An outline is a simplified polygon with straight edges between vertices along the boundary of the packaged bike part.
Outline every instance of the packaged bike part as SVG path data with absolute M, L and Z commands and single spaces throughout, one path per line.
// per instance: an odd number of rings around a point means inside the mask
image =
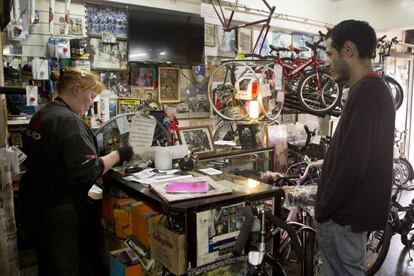
M 316 195 L 317 189 L 317 185 L 307 185 L 305 186 L 283 186 L 282 188 L 285 194 L 285 198 L 284 207 L 289 210 L 293 208 L 298 207 L 306 211 L 314 217 L 314 206 Z

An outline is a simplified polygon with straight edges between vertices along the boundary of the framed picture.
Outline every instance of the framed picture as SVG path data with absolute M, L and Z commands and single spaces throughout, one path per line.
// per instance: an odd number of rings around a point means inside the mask
M 123 38 L 127 38 L 127 9 L 125 9 L 107 6 L 103 6 L 91 4 L 86 4 L 86 16 L 85 16 L 87 31 L 88 36 L 100 36 L 104 32 L 109 32 L 114 33 L 116 37 Z
M 172 67 L 158 67 L 159 99 L 159 103 L 171 103 L 180 102 L 179 83 L 179 73 L 178 68 Z
M 258 125 L 256 124 L 239 124 L 238 126 L 237 124 L 237 129 L 240 141 L 240 144 L 243 149 L 246 148 L 253 148 L 257 146 L 256 137 L 257 129 Z
M 92 54 L 92 69 L 127 69 L 128 62 L 127 47 L 127 42 L 123 41 L 113 44 L 103 43 L 101 38 L 90 38 L 90 46 Z
M 252 51 L 252 30 L 248 28 L 239 28 L 238 31 L 238 41 L 237 39 L 238 45 L 238 51 L 244 53 L 251 53 Z
M 212 24 L 205 24 L 204 42 L 205 46 L 209 46 L 213 47 L 216 46 L 216 26 Z
M 69 30 L 68 35 L 81 36 L 83 36 L 83 22 L 81 17 L 78 17 L 70 16 L 69 21 Z M 60 34 L 64 34 L 65 26 L 64 18 L 65 17 L 61 16 L 59 18 L 59 30 Z
M 188 145 L 188 149 L 199 155 L 211 153 L 215 152 L 214 145 L 209 127 L 205 126 L 203 127 L 192 127 L 182 128 L 178 129 L 178 137 L 181 145 L 182 144 Z
M 106 71 L 104 72 L 99 72 L 99 76 L 102 83 L 105 85 L 106 89 L 110 91 L 120 98 L 131 98 L 131 93 L 129 85 L 129 75 L 127 71 L 120 71 L 116 72 Z
M 141 99 L 138 99 L 131 98 L 127 99 L 118 99 L 117 102 L 117 112 L 118 114 L 135 112 L 141 109 L 142 105 Z
M 131 86 L 134 86 L 148 89 L 153 88 L 154 82 L 154 66 L 152 65 L 145 64 L 131 63 Z
M 233 30 L 229 32 L 225 32 L 222 28 L 218 28 L 218 56 L 233 57 L 235 56 L 236 38 L 236 34 L 235 30 Z

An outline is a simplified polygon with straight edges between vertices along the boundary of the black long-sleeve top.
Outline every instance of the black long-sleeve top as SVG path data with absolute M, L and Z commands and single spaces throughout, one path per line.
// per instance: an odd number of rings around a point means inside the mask
M 322 174 L 319 182 L 315 210 L 316 220 L 321 223 L 330 219 L 341 225 L 351 225 L 353 231 L 369 231 L 385 228 L 388 215 L 391 192 L 393 172 L 393 152 L 395 117 L 395 104 L 388 86 L 378 75 L 372 73 L 363 78 L 351 87 L 346 104 L 329 147 L 322 170 Z

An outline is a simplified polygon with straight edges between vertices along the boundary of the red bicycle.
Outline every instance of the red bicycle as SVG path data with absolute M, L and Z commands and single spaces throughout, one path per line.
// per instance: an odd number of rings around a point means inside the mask
M 270 60 L 274 63 L 267 66 L 269 68 L 274 68 L 275 65 L 282 67 L 282 74 L 283 86 L 287 93 L 287 97 L 291 97 L 298 101 L 305 109 L 317 114 L 324 115 L 336 107 L 340 103 L 342 95 L 342 87 L 336 83 L 330 74 L 325 62 L 317 57 L 317 49 L 325 50 L 324 46 L 320 45 L 323 40 L 324 35 L 319 31 L 320 36 L 319 40 L 313 43 L 305 42 L 306 46 L 311 49 L 313 53 L 311 57 L 306 59 L 298 57 L 292 58 L 280 57 L 280 52 L 293 51 L 297 54 L 302 51 L 306 51 L 308 49 L 298 48 L 283 48 L 270 45 L 271 55 L 263 57 L 253 54 L 247 56 L 257 58 Z M 269 70 L 266 74 L 268 78 L 274 78 L 275 70 Z

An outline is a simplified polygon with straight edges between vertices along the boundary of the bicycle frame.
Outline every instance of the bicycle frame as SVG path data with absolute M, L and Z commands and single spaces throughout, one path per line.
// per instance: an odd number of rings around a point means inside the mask
M 232 20 L 239 0 L 236 0 L 233 6 L 228 20 L 225 17 L 221 0 L 209 0 L 214 10 L 220 21 L 223 28 L 226 32 L 240 28 L 256 25 L 262 24 L 261 30 L 253 48 L 253 52 L 255 52 L 257 46 L 264 31 L 265 33 L 260 47 L 259 54 L 263 47 L 264 42 L 267 36 L 268 32 L 270 28 L 270 22 L 276 8 L 275 6 L 270 6 L 266 0 L 262 0 L 264 4 L 265 4 L 269 11 L 267 18 L 231 27 Z M 216 6 L 218 3 L 218 7 Z M 217 4 L 214 3 L 217 2 Z

